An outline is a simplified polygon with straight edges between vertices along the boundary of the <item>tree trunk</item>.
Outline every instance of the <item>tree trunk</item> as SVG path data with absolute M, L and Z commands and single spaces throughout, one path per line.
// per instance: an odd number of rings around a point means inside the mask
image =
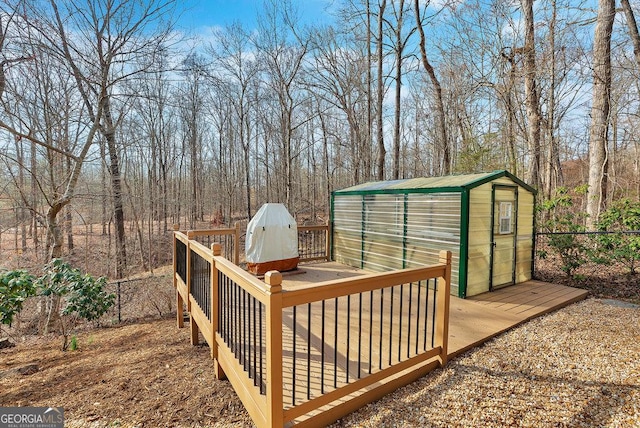
M 515 87 L 516 75 L 515 55 L 512 49 L 503 49 L 501 55 L 509 62 L 509 69 L 508 82 L 504 96 L 507 122 L 507 134 L 506 138 L 509 162 L 511 173 L 517 174 L 516 138 L 515 140 L 515 121 L 516 121 L 513 92 Z
M 251 206 L 252 202 L 251 197 L 251 185 L 250 150 L 250 122 L 245 116 L 243 101 L 241 99 L 240 112 L 240 137 L 244 150 L 245 185 L 246 189 L 246 200 L 247 218 L 252 219 L 252 211 Z
M 528 169 L 527 180 L 534 188 L 539 189 L 541 184 L 540 169 L 540 159 L 541 155 L 540 146 L 540 119 L 539 98 L 537 86 L 536 71 L 536 58 L 534 25 L 533 4 L 533 0 L 522 0 L 522 6 L 524 18 L 525 30 L 524 62 L 525 82 L 525 102 L 528 126 L 527 127 L 527 136 L 530 160 Z
M 426 45 L 424 30 L 422 26 L 422 21 L 420 17 L 420 0 L 414 0 L 414 7 L 416 19 L 416 23 L 420 37 L 420 49 L 422 62 L 423 66 L 428 74 L 431 82 L 434 86 L 436 98 L 436 109 L 438 114 L 437 125 L 438 136 L 439 140 L 439 145 L 442 149 L 441 175 L 449 175 L 451 171 L 451 155 L 446 126 L 444 105 L 441 85 L 436 75 L 433 67 L 430 63 L 427 57 L 425 43 Z
M 367 21 L 366 26 L 367 38 L 366 36 L 367 50 L 367 75 L 366 79 L 367 89 L 367 121 L 366 125 L 367 129 L 367 137 L 365 146 L 363 174 L 365 181 L 369 181 L 372 177 L 371 164 L 371 147 L 373 135 L 373 131 L 372 126 L 373 122 L 372 97 L 372 69 L 371 34 L 371 9 L 370 0 L 366 0 L 366 15 Z
M 63 254 L 62 250 L 63 246 L 63 234 L 58 221 L 58 214 L 68 202 L 62 201 L 55 202 L 48 210 L 46 215 L 47 227 L 47 241 L 49 244 L 50 251 L 49 256 L 49 260 L 52 260 L 56 258 L 61 258 Z
M 376 105 L 377 109 L 377 145 L 378 149 L 377 166 L 377 180 L 384 180 L 384 171 L 386 154 L 386 150 L 384 145 L 383 128 L 383 109 L 384 87 L 383 62 L 383 31 L 384 13 L 386 6 L 386 0 L 382 0 L 379 8 L 377 24 L 377 52 L 376 56 L 377 64 L 377 101 Z
M 31 181 L 31 200 L 32 214 L 31 218 L 32 228 L 32 235 L 36 256 L 39 252 L 39 250 L 38 216 L 37 218 L 38 206 L 38 200 L 37 196 L 38 192 L 38 183 L 36 179 L 38 175 L 37 166 L 37 158 L 36 145 L 33 141 L 31 144 L 31 165 L 30 169 Z
M 403 52 L 402 32 L 404 9 L 404 0 L 399 0 L 397 19 L 395 31 L 396 55 L 395 82 L 395 100 L 394 125 L 392 169 L 392 176 L 395 181 L 400 178 L 400 131 L 401 109 L 402 66 Z
M 548 146 L 546 167 L 545 172 L 545 187 L 544 191 L 546 199 L 550 199 L 553 189 L 557 187 L 561 181 L 561 169 L 559 155 L 558 143 L 555 131 L 556 91 L 556 57 L 555 53 L 556 45 L 555 39 L 557 16 L 557 9 L 556 0 L 552 0 L 552 17 L 549 26 L 550 74 L 549 79 L 550 81 L 549 86 L 548 105 L 547 109 L 548 113 L 547 120 L 547 139 Z
M 629 0 L 621 0 L 622 9 L 625 15 L 627 25 L 631 40 L 632 40 L 634 56 L 640 70 L 640 36 L 636 20 L 632 9 L 630 5 Z
M 65 211 L 65 228 L 67 235 L 67 248 L 69 252 L 73 252 L 74 247 L 73 228 L 72 213 L 69 205 Z
M 612 31 L 615 15 L 615 0 L 599 0 L 598 13 L 594 39 L 593 68 L 593 97 L 591 113 L 591 121 L 589 137 L 589 184 L 586 209 L 588 217 L 586 223 L 588 229 L 592 230 L 597 222 L 601 210 L 606 199 L 607 177 L 607 158 L 608 128 L 610 108 L 611 76 L 611 43 Z
M 101 140 L 99 146 L 100 144 L 100 156 L 103 161 L 101 163 L 101 216 L 102 236 L 105 236 L 111 232 L 107 230 L 107 225 L 110 224 L 107 207 L 108 198 L 107 197 L 108 193 L 107 182 L 106 152 L 104 141 Z
M 123 201 L 122 180 L 120 169 L 120 163 L 111 113 L 110 103 L 107 95 L 104 100 L 104 110 L 105 124 L 101 129 L 106 141 L 110 164 L 109 169 L 111 180 L 113 208 L 116 243 L 116 279 L 124 278 L 127 266 Z

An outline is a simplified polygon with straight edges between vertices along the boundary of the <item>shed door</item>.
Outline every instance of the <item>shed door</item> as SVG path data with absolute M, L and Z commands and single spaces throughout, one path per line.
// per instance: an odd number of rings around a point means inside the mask
M 492 195 L 493 202 L 492 215 L 491 273 L 491 279 L 490 290 L 515 283 L 516 249 L 517 210 L 518 190 L 517 186 L 511 186 L 494 184 Z

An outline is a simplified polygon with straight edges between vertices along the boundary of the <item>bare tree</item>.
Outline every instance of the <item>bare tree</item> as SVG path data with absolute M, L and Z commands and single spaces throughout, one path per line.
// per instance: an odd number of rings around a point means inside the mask
M 182 61 L 184 81 L 179 89 L 179 105 L 182 121 L 184 148 L 189 160 L 190 193 L 189 227 L 195 229 L 197 221 L 202 221 L 204 216 L 203 183 L 203 157 L 202 152 L 203 140 L 204 104 L 205 80 L 208 73 L 204 58 L 196 54 L 191 53 Z
M 384 84 L 383 63 L 383 54 L 384 34 L 383 30 L 384 16 L 386 5 L 386 0 L 382 0 L 382 3 L 379 4 L 377 20 L 376 47 L 376 59 L 377 63 L 376 82 L 376 93 L 377 97 L 376 102 L 377 146 L 378 151 L 377 166 L 377 172 L 376 176 L 378 180 L 384 180 L 385 176 L 384 172 L 386 156 L 386 151 L 384 143 L 384 136 L 383 115 L 384 111 L 383 106 L 385 86 Z
M 607 179 L 607 154 L 611 88 L 611 42 L 612 32 L 615 15 L 615 0 L 599 0 L 598 12 L 594 38 L 593 61 L 593 98 L 591 112 L 591 123 L 589 133 L 589 185 L 587 203 L 587 226 L 590 230 L 597 223 L 600 212 L 606 199 Z
M 352 44 L 345 34 L 337 34 L 331 27 L 324 30 L 319 30 L 314 33 L 312 43 L 315 55 L 307 79 L 310 85 L 310 90 L 314 91 L 317 96 L 339 110 L 344 116 L 349 130 L 348 146 L 351 156 L 351 171 L 353 175 L 352 184 L 358 183 L 362 177 L 368 177 L 370 173 L 367 169 L 367 159 L 370 152 L 370 139 L 368 135 L 370 126 L 365 123 L 364 109 L 365 99 L 367 107 L 369 106 L 369 95 L 362 78 L 367 74 L 365 61 L 361 53 L 356 49 L 346 49 L 347 45 L 351 48 Z
M 243 151 L 244 172 L 246 204 L 246 212 L 248 219 L 252 217 L 251 159 L 252 151 L 251 137 L 252 131 L 250 116 L 251 112 L 254 107 L 253 103 L 256 98 L 252 93 L 256 88 L 256 82 L 259 70 L 258 64 L 251 51 L 251 39 L 249 34 L 238 22 L 227 27 L 222 31 L 216 31 L 216 45 L 208 47 L 215 60 L 217 66 L 213 73 L 214 82 L 219 89 L 221 94 L 226 97 L 233 108 L 236 124 L 238 139 Z
M 30 179 L 42 193 L 47 205 L 46 213 L 38 213 L 37 207 L 29 203 L 33 199 L 22 192 L 21 199 L 39 217 L 42 224 L 46 225 L 48 258 L 62 257 L 63 236 L 58 216 L 74 198 L 81 171 L 89 153 L 97 127 L 85 125 L 82 109 L 77 107 L 77 91 L 61 63 L 50 56 L 45 41 L 37 35 L 43 31 L 42 23 L 25 14 L 25 20 L 20 23 L 20 36 L 23 43 L 21 48 L 29 52 L 28 56 L 32 58 L 31 65 L 13 73 L 10 79 L 4 79 L 3 118 L 0 122 L 0 128 L 12 134 L 20 148 L 19 152 L 24 152 L 22 145 L 29 144 L 32 157 L 36 155 L 35 145 L 44 151 L 45 162 L 39 163 L 44 173 L 39 175 L 18 159 L 18 168 L 29 172 Z
M 527 117 L 527 136 L 529 151 L 529 166 L 527 174 L 527 181 L 536 188 L 540 188 L 541 181 L 540 172 L 540 124 L 541 120 L 540 116 L 539 97 L 536 74 L 536 56 L 534 23 L 533 4 L 533 0 L 522 0 L 521 2 L 523 13 L 525 30 L 524 49 L 524 70 L 525 92 L 525 101 Z
M 395 65 L 395 98 L 394 121 L 393 149 L 392 164 L 392 175 L 395 180 L 400 179 L 400 155 L 401 111 L 401 96 L 403 69 L 404 53 L 411 36 L 415 31 L 416 27 L 412 26 L 406 34 L 403 34 L 405 14 L 409 11 L 405 8 L 405 0 L 399 0 L 399 2 L 392 2 L 392 8 L 395 16 L 394 37 Z
M 640 35 L 634 13 L 628 0 L 621 0 L 622 11 L 624 12 L 626 23 L 628 30 L 633 46 L 634 57 L 640 70 Z
M 49 0 L 54 19 L 51 27 L 43 29 L 42 36 L 49 39 L 52 51 L 66 62 L 74 77 L 91 121 L 105 140 L 109 159 L 114 219 L 116 231 L 116 275 L 119 279 L 125 275 L 127 263 L 125 238 L 123 192 L 119 146 L 117 139 L 117 130 L 121 123 L 121 117 L 117 116 L 118 102 L 117 85 L 134 76 L 145 72 L 145 61 L 135 61 L 138 57 L 153 57 L 161 48 L 170 35 L 171 24 L 165 18 L 171 14 L 173 0 L 153 0 L 142 5 L 133 0 L 128 0 L 116 4 L 107 0 L 68 3 L 60 7 L 57 2 Z M 130 68 L 139 63 L 142 68 Z M 152 24 L 157 26 L 150 30 Z
M 427 56 L 426 49 L 426 42 L 420 10 L 420 4 L 419 0 L 414 0 L 414 10 L 418 32 L 420 36 L 420 43 L 419 41 L 422 63 L 423 67 L 429 76 L 430 80 L 434 87 L 436 100 L 436 108 L 438 116 L 437 126 L 439 137 L 439 145 L 441 145 L 443 154 L 441 166 L 441 173 L 446 175 L 450 173 L 451 169 L 451 160 L 450 145 L 448 140 L 442 89 L 440 82 L 436 74 L 434 69 Z
M 300 118 L 295 115 L 301 105 L 303 95 L 299 88 L 302 67 L 303 61 L 307 54 L 309 41 L 298 36 L 295 32 L 295 11 L 291 3 L 287 2 L 283 3 L 272 1 L 266 7 L 266 11 L 259 23 L 259 33 L 257 39 L 257 47 L 263 60 L 265 77 L 264 81 L 275 96 L 278 102 L 277 108 L 278 138 L 282 151 L 281 160 L 284 164 L 283 180 L 286 205 L 290 208 L 294 206 L 293 191 L 293 174 L 294 164 L 300 153 L 294 146 L 295 142 L 294 133 L 304 122 L 304 118 Z

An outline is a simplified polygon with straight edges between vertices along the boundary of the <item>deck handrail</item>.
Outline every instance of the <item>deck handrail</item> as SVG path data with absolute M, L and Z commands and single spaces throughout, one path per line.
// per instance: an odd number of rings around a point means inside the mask
M 328 261 L 330 256 L 330 237 L 328 224 L 321 225 L 298 226 L 298 247 L 300 256 L 298 260 L 302 263 L 317 261 Z M 245 250 L 241 248 L 240 233 L 240 225 L 237 221 L 235 226 L 231 228 L 201 229 L 188 230 L 181 232 L 183 239 L 189 236 L 193 239 L 207 237 L 209 246 L 213 243 L 217 242 L 223 244 L 220 238 L 229 238 L 232 240 L 233 254 L 224 254 L 225 257 L 233 261 L 234 264 L 240 265 L 241 252 Z M 179 227 L 176 223 L 174 226 L 174 231 L 178 231 Z
M 204 237 L 208 238 L 207 245 L 201 242 L 205 246 L 209 246 L 215 243 L 223 244 L 222 239 L 230 238 L 233 249 L 232 254 L 229 248 L 224 248 L 230 253 L 224 255 L 233 260 L 236 265 L 240 265 L 240 223 L 236 222 L 233 228 L 198 229 L 190 229 L 186 231 L 180 231 L 178 223 L 173 225 L 174 232 L 180 232 L 181 239 L 182 241 L 186 237 L 189 239 L 204 238 Z M 210 242 L 213 236 L 214 241 Z
M 174 231 L 174 280 L 178 302 L 178 326 L 182 327 L 184 302 L 190 312 L 191 344 L 198 344 L 200 331 L 210 347 L 216 375 L 219 379 L 228 378 L 257 426 L 282 426 L 286 423 L 304 426 L 321 426 L 370 402 L 446 363 L 451 269 L 451 253 L 442 251 L 437 265 L 328 281 L 299 287 L 295 290 L 282 290 L 282 275 L 275 271 L 267 272 L 264 283 L 222 256 L 220 243 L 215 243 L 209 248 L 194 240 L 195 233 Z M 195 260 L 208 265 L 206 282 L 202 274 L 202 264 L 199 273 L 191 272 Z M 177 273 L 180 256 L 186 260 L 187 279 Z M 320 407 L 340 403 L 332 412 L 319 412 Z M 368 324 L 368 343 L 362 342 L 363 324 Z M 325 359 L 325 348 L 333 348 L 333 357 Z M 318 372 L 311 377 L 312 365 L 323 374 L 318 382 Z M 347 397 L 358 391 L 362 392 L 357 399 Z M 198 277 L 198 284 L 190 284 Z M 374 355 L 379 363 L 373 364 Z
M 300 262 L 325 261 L 329 261 L 330 257 L 330 240 L 329 225 L 327 224 L 321 225 L 298 226 L 298 248 L 300 256 Z

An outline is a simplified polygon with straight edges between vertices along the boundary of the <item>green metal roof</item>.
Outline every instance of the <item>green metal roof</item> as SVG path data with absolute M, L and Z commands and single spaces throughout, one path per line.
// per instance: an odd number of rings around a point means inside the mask
M 381 193 L 400 193 L 408 190 L 410 191 L 434 193 L 445 192 L 457 192 L 467 189 L 471 189 L 486 183 L 505 176 L 509 178 L 519 185 L 533 193 L 536 193 L 534 189 L 512 174 L 504 170 L 500 170 L 486 173 L 466 174 L 435 177 L 422 177 L 398 180 L 380 181 L 369 182 L 357 185 L 333 192 L 336 194 Z

